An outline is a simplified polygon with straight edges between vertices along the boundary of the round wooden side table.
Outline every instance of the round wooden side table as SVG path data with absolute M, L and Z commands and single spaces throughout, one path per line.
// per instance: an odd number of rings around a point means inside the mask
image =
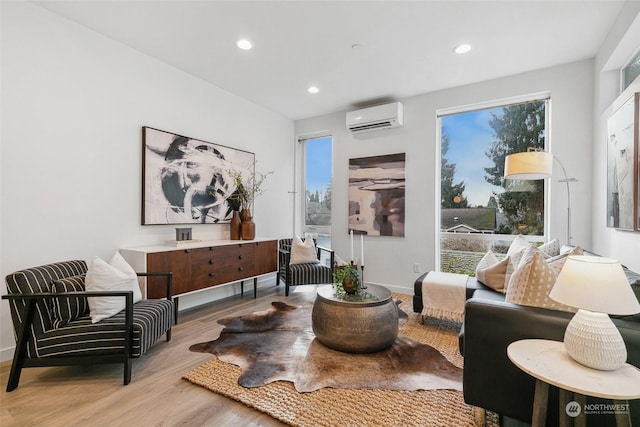
M 630 416 L 628 400 L 640 398 L 640 369 L 627 363 L 617 370 L 609 371 L 596 370 L 580 364 L 572 359 L 566 351 L 562 342 L 536 339 L 527 339 L 511 343 L 507 349 L 508 357 L 516 366 L 536 379 L 532 425 L 534 427 L 545 425 L 549 385 L 558 387 L 560 391 L 560 426 L 568 425 L 571 417 L 575 418 L 575 426 L 584 425 L 586 420 L 585 411 L 586 396 L 613 399 L 613 404 L 607 407 L 606 412 L 615 414 L 617 426 L 630 426 Z

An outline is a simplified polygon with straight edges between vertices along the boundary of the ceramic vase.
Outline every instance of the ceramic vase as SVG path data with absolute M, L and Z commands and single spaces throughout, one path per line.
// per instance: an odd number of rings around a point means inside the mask
M 251 214 L 247 209 L 243 209 L 240 214 L 242 219 L 241 228 L 241 235 L 243 240 L 253 240 L 255 237 L 255 224 L 252 220 Z
M 232 217 L 230 223 L 230 239 L 233 240 L 240 240 L 241 238 L 241 224 L 240 215 L 238 211 L 234 210 L 232 214 Z

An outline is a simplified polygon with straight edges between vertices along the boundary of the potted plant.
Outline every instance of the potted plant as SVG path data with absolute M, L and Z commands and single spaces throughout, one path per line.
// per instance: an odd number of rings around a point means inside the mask
M 264 193 L 263 184 L 267 177 L 275 172 L 272 171 L 264 174 L 256 171 L 229 169 L 227 171 L 232 183 L 233 191 L 226 198 L 230 206 L 234 211 L 234 217 L 237 217 L 236 211 L 240 211 L 239 215 L 241 220 L 241 237 L 245 240 L 251 240 L 255 238 L 255 225 L 250 211 L 254 203 L 255 197 Z M 236 240 L 234 237 L 233 227 L 231 231 L 232 240 Z M 255 161 L 253 167 L 255 170 Z
M 333 274 L 333 281 L 339 295 L 343 291 L 344 293 L 352 295 L 358 293 L 360 290 L 360 277 L 356 267 L 349 265 L 336 267 Z

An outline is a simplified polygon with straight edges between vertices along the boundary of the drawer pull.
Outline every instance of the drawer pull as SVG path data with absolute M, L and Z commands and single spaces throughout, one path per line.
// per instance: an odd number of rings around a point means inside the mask
M 215 276 L 215 273 L 211 272 L 212 273 L 209 273 L 210 278 L 211 277 Z
M 239 255 L 238 258 L 238 259 L 242 260 L 243 259 L 243 255 Z
M 212 251 L 214 250 L 214 247 L 209 247 L 209 250 Z
M 185 249 L 185 253 L 191 253 L 191 249 Z
M 211 258 L 208 263 L 211 264 L 215 263 L 214 262 L 213 258 L 212 260 Z
M 238 270 L 238 271 L 242 272 L 243 271 L 243 267 L 239 267 Z

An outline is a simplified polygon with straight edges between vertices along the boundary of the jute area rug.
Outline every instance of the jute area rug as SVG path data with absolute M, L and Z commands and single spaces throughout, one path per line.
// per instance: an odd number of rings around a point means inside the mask
M 214 358 L 184 375 L 183 378 L 216 393 L 226 396 L 267 414 L 289 425 L 305 427 L 310 426 L 434 426 L 453 427 L 474 425 L 474 408 L 464 403 L 462 392 L 453 390 L 437 390 L 399 391 L 364 389 L 342 389 L 324 388 L 310 393 L 298 393 L 291 382 L 277 381 L 261 387 L 245 388 L 239 385 L 240 368 Z M 399 308 L 409 314 L 409 320 L 400 327 L 400 334 L 434 347 L 456 366 L 462 367 L 463 359 L 458 350 L 458 325 L 447 322 L 428 322 L 424 326 L 420 322 L 420 315 L 412 312 L 410 295 L 393 294 L 393 298 L 403 300 Z M 487 426 L 498 427 L 497 417 L 488 413 Z

